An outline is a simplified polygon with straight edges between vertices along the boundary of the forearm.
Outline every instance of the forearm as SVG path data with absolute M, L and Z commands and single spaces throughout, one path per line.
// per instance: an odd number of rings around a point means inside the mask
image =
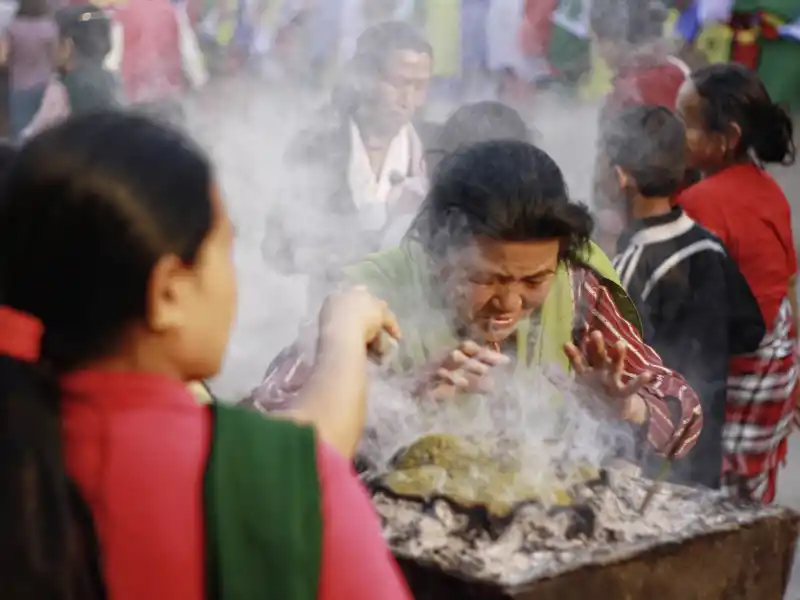
M 348 458 L 352 458 L 362 434 L 365 420 L 365 407 L 367 355 L 363 341 L 354 338 L 352 348 L 344 349 L 340 341 L 336 346 L 326 343 L 323 336 L 320 340 L 313 372 L 297 396 L 297 406 L 283 413 L 287 417 L 314 425 L 320 437 Z

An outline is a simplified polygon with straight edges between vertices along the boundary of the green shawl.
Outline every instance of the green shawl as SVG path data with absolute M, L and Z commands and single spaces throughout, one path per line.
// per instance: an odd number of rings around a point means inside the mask
M 360 263 L 345 269 L 345 275 L 349 280 L 366 285 L 372 293 L 386 301 L 397 316 L 403 333 L 401 351 L 393 366 L 396 371 L 407 371 L 422 365 L 433 355 L 455 348 L 460 341 L 444 314 L 433 315 L 423 324 L 414 319 L 420 307 L 429 305 L 432 294 L 431 285 L 433 278 L 429 266 L 429 261 L 419 243 L 407 241 L 399 247 L 371 255 Z M 563 264 L 557 269 L 556 278 L 539 314 L 538 340 L 534 341 L 527 339 L 532 328 L 530 320 L 521 323 L 517 331 L 517 366 L 521 368 L 544 364 L 559 364 L 565 371 L 569 370 L 569 362 L 563 350 L 564 344 L 571 341 L 574 316 L 572 287 L 567 266 Z M 612 264 L 599 247 L 592 243 L 581 257 L 581 263 L 594 271 L 611 294 L 622 315 L 641 332 L 641 323 L 634 304 L 622 287 Z
M 312 428 L 300 426 L 289 421 L 268 418 L 247 410 L 213 404 L 213 437 L 204 485 L 208 594 L 209 600 L 316 600 L 318 594 L 322 536 L 320 489 L 317 470 L 315 433 Z

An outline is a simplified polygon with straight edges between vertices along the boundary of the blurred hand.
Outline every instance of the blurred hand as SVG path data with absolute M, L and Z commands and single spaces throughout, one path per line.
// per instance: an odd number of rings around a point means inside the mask
M 387 303 L 370 294 L 365 286 L 357 286 L 344 291 L 336 292 L 327 298 L 320 312 L 320 331 L 322 340 L 338 344 L 347 341 L 355 341 L 365 348 L 376 341 L 383 331 L 398 340 L 402 335 L 395 317 L 388 307 Z
M 607 344 L 599 331 L 591 331 L 584 336 L 579 347 L 572 343 L 566 344 L 564 349 L 580 382 L 588 386 L 608 400 L 610 406 L 621 418 L 638 423 L 644 422 L 646 415 L 646 406 L 639 393 L 653 378 L 653 374 L 646 372 L 638 375 L 625 384 L 623 380 L 627 346 L 623 341 L 613 345 Z
M 508 364 L 511 360 L 507 356 L 479 345 L 472 341 L 465 341 L 449 353 L 441 360 L 435 362 L 427 369 L 415 394 L 421 398 L 440 401 L 451 399 L 461 393 L 486 393 L 492 391 L 494 383 L 491 377 L 491 372 L 495 367 Z

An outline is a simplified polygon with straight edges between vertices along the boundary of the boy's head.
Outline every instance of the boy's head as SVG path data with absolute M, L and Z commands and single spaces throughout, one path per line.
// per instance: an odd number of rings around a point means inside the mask
M 684 124 L 666 107 L 639 106 L 622 110 L 615 118 L 603 125 L 601 133 L 602 178 L 604 192 L 618 199 L 651 198 L 667 198 L 673 196 L 679 189 L 683 181 L 686 168 L 686 142 Z
M 77 6 L 70 6 L 59 10 L 56 14 L 56 21 L 58 25 L 61 42 L 61 59 L 63 66 L 68 67 L 76 62 L 102 62 L 111 50 L 111 23 L 106 12 L 101 8 L 88 4 Z

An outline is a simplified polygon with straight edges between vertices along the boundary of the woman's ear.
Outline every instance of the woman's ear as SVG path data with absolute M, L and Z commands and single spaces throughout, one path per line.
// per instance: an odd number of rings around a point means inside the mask
M 738 148 L 741 141 L 742 135 L 742 129 L 738 123 L 731 123 L 728 131 L 726 137 L 726 151 L 733 151 Z
M 153 332 L 164 333 L 182 327 L 186 320 L 185 304 L 192 285 L 190 274 L 179 258 L 173 255 L 166 255 L 158 260 L 151 273 L 148 287 L 147 306 L 147 325 Z

